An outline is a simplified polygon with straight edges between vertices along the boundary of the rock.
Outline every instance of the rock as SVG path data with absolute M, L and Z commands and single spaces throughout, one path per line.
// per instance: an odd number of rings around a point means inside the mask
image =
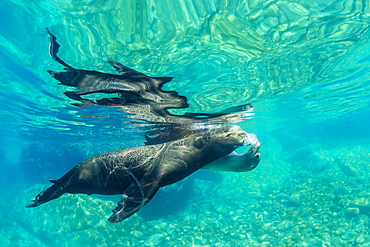
M 130 232 L 130 236 L 131 235 L 134 237 L 139 237 L 143 236 L 143 232 L 136 230 L 134 230 Z
M 291 166 L 292 170 L 297 171 L 305 171 L 313 173 L 319 173 L 323 172 L 328 169 L 331 165 L 331 162 L 325 157 L 321 157 L 318 153 L 317 155 L 317 150 L 321 150 L 322 148 L 320 144 L 316 143 L 313 143 L 303 148 L 299 149 L 293 154 L 288 159 L 288 160 L 291 164 Z
M 344 212 L 345 216 L 349 217 L 347 218 L 352 218 L 358 216 L 360 213 L 360 209 L 358 208 L 347 208 Z
M 347 241 L 347 242 L 354 241 L 355 236 L 356 236 L 353 232 L 349 231 L 346 231 L 341 237 L 341 239 Z
M 271 245 L 271 243 L 269 242 L 262 242 L 261 247 L 270 247 Z
M 145 241 L 145 245 L 148 246 L 158 246 L 162 243 L 165 238 L 165 235 L 160 233 L 156 233 L 151 236 Z
M 273 223 L 265 223 L 262 227 L 262 229 L 266 232 L 271 232 L 275 230 L 275 226 L 274 228 Z
M 370 213 L 370 194 L 360 194 L 359 197 L 358 197 L 351 202 L 350 205 L 351 207 L 355 207 L 359 208 L 361 213 L 363 214 L 367 214 Z
M 343 235 L 345 233 L 345 229 L 340 227 L 333 233 L 336 235 Z
M 345 175 L 353 177 L 357 176 L 355 171 L 354 168 L 351 167 L 351 164 L 347 164 L 338 158 L 337 157 L 334 161 L 343 173 Z
M 284 220 L 284 221 L 279 224 L 278 224 L 276 228 L 281 231 L 284 231 L 289 229 L 293 226 L 291 222 L 287 220 Z
M 355 240 L 355 241 L 357 244 L 361 244 L 365 242 L 366 241 L 366 237 L 362 234 L 358 236 Z
M 336 213 L 341 212 L 342 211 L 342 207 L 340 207 L 336 205 L 331 205 L 329 208 L 331 212 Z
M 293 194 L 289 199 L 288 201 L 289 205 L 299 207 L 301 205 L 300 194 Z

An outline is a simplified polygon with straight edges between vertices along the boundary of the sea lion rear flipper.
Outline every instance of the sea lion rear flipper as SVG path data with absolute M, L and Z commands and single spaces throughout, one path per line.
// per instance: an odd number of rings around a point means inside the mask
M 29 208 L 31 207 L 35 207 L 54 199 L 58 198 L 59 197 L 65 193 L 64 189 L 58 184 L 56 183 L 57 181 L 52 186 L 45 190 L 40 193 L 32 200 L 34 202 L 31 204 L 25 206 Z
M 121 201 L 118 202 L 118 206 L 113 210 L 112 209 L 113 215 L 107 220 L 112 223 L 116 223 L 121 221 L 127 218 L 135 213 L 143 207 L 155 194 L 158 191 L 159 187 L 158 185 L 151 185 L 145 189 L 137 183 L 131 183 L 129 187 L 125 191 L 121 198 Z

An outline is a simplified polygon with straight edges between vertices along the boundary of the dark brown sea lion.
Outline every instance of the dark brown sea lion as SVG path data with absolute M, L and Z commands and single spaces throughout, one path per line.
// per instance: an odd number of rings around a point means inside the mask
M 83 161 L 58 180 L 51 181 L 53 185 L 36 196 L 28 207 L 34 207 L 57 198 L 66 193 L 101 194 L 106 195 L 123 194 L 121 200 L 113 211 L 113 215 L 109 218 L 109 222 L 118 222 L 127 218 L 136 212 L 153 197 L 159 188 L 181 180 L 208 164 L 232 152 L 237 148 L 248 143 L 248 134 L 238 126 L 231 125 L 207 131 L 185 138 L 160 144 L 135 147 L 114 151 L 96 156 Z

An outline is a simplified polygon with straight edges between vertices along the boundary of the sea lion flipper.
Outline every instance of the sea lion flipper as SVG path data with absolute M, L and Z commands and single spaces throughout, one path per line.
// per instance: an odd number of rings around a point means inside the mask
M 112 209 L 113 215 L 107 220 L 112 223 L 116 223 L 121 221 L 129 217 L 135 213 L 143 207 L 154 195 L 158 190 L 159 186 L 152 185 L 149 189 L 144 190 L 139 184 L 135 183 L 131 183 L 129 187 L 125 191 L 120 200 L 117 207 L 113 211 Z
M 27 208 L 35 207 L 54 199 L 55 199 L 59 197 L 65 193 L 64 189 L 59 185 L 61 184 L 54 183 L 52 186 L 38 194 L 32 201 L 32 204 L 26 205 Z

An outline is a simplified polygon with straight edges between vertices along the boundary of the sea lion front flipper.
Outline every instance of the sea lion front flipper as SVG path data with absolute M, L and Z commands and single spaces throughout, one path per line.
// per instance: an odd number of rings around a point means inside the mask
M 121 198 L 121 201 L 118 202 L 118 206 L 113 210 L 112 209 L 113 215 L 107 220 L 112 223 L 116 223 L 121 221 L 129 217 L 135 213 L 143 207 L 155 194 L 158 190 L 160 186 L 152 184 L 145 189 L 138 183 L 135 182 L 130 184 L 130 185 L 125 191 Z

